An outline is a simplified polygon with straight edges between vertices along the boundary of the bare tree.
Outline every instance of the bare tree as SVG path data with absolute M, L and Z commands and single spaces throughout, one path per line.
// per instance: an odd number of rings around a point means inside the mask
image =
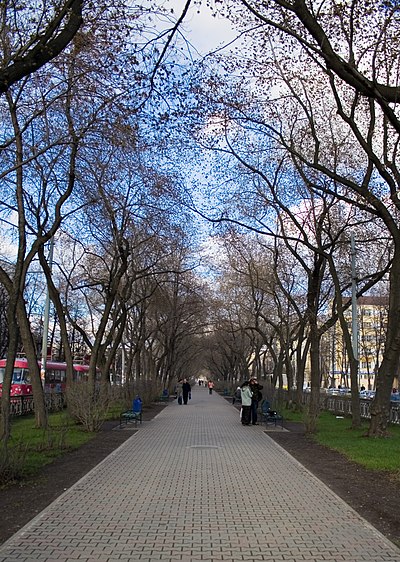
M 47 0 L 43 0 L 41 4 L 19 6 L 17 10 L 13 2 L 4 2 L 0 12 L 0 41 L 3 47 L 2 68 L 0 68 L 0 92 L 6 92 L 13 84 L 30 75 L 59 55 L 70 43 L 82 25 L 82 16 L 83 0 L 66 0 L 53 3 Z
M 308 171 L 307 178 L 317 191 L 327 190 L 327 185 L 313 180 L 313 173 L 317 172 L 352 191 L 352 203 L 380 218 L 390 234 L 393 244 L 393 258 L 391 262 L 389 308 L 384 357 L 379 370 L 376 396 L 371 407 L 370 435 L 384 435 L 386 431 L 393 376 L 397 371 L 400 355 L 400 326 L 398 322 L 400 307 L 400 234 L 397 217 L 399 207 L 398 140 L 400 124 L 396 110 L 399 92 L 397 69 L 398 61 L 397 39 L 399 30 L 396 5 L 389 4 L 384 8 L 378 4 L 372 10 L 366 2 L 344 4 L 333 1 L 327 3 L 316 12 L 311 5 L 302 0 L 290 4 L 277 1 L 264 6 L 243 0 L 242 4 L 252 16 L 251 25 L 259 24 L 272 31 L 272 35 L 263 32 L 266 40 L 263 45 L 266 50 L 270 38 L 274 43 L 274 36 L 293 45 L 296 52 L 302 51 L 305 63 L 318 75 L 319 85 L 314 78 L 312 95 L 308 95 L 309 89 L 299 77 L 280 69 L 285 75 L 290 94 L 302 108 L 310 129 L 308 134 L 302 135 L 299 127 L 295 126 L 285 144 Z M 337 138 L 343 137 L 332 159 L 318 119 L 318 105 L 322 97 L 322 83 L 325 99 L 328 90 L 336 108 L 337 115 L 342 124 L 336 127 Z M 344 135 L 339 134 L 339 127 L 358 149 L 359 161 L 352 161 L 343 150 L 347 144 Z M 328 187 L 328 191 L 337 196 L 350 198 L 341 189 Z M 301 133 L 302 148 L 293 135 L 296 129 L 297 138 Z M 367 35 L 360 30 L 369 30 Z
M 126 105 L 138 109 L 156 88 L 156 76 L 173 41 L 186 9 L 179 19 L 155 36 L 151 23 L 152 38 L 137 40 L 147 25 L 147 19 L 139 17 L 148 11 L 123 1 L 91 5 L 85 13 L 85 26 L 81 26 L 83 3 L 77 0 L 55 3 L 44 0 L 40 6 L 16 6 L 7 2 L 2 8 L 0 41 L 2 46 L 4 66 L 0 71 L 0 91 L 6 92 L 0 108 L 4 121 L 4 136 L 1 147 L 3 154 L 1 176 L 4 187 L 1 205 L 2 223 L 18 241 L 18 254 L 12 279 L 3 267 L 0 277 L 9 295 L 8 324 L 14 329 L 10 333 L 2 412 L 3 434 L 6 439 L 9 433 L 7 402 L 15 353 L 20 331 L 31 366 L 38 424 L 46 425 L 46 414 L 36 358 L 36 350 L 25 308 L 23 296 L 26 274 L 35 256 L 39 254 L 56 305 L 64 335 L 66 330 L 62 307 L 57 295 L 43 251 L 43 246 L 57 231 L 64 217 L 74 211 L 73 203 L 67 210 L 66 203 L 74 189 L 75 205 L 82 205 L 77 194 L 85 185 L 85 164 L 93 160 L 93 152 L 100 152 L 99 139 L 112 129 L 134 130 L 134 124 L 124 122 L 122 115 L 127 116 Z M 70 370 L 71 355 L 66 352 Z M 63 344 L 67 351 L 67 337 Z M 154 47 L 161 43 L 161 50 Z M 15 227 L 14 213 L 18 222 Z

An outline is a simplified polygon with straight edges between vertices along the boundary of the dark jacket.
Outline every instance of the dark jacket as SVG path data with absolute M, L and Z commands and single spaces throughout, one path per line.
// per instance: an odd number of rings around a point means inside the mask
M 261 401 L 263 397 L 262 394 L 261 390 L 263 389 L 263 386 L 258 384 L 259 383 L 250 383 L 250 387 L 252 391 L 253 395 L 252 400 L 257 402 Z
M 191 385 L 187 382 L 182 384 L 182 392 L 184 396 L 188 396 L 191 390 Z

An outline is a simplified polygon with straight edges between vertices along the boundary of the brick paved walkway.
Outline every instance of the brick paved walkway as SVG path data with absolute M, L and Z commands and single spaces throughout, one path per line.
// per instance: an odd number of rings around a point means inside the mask
M 190 405 L 181 407 L 174 401 L 150 422 L 144 422 L 139 431 L 15 535 L 0 548 L 0 562 L 27 561 L 88 561 L 98 562 L 131 561 L 201 561 L 340 562 L 400 562 L 400 551 L 301 465 L 270 439 L 262 426 L 241 426 L 237 410 L 216 393 L 209 397 L 206 389 L 195 387 Z

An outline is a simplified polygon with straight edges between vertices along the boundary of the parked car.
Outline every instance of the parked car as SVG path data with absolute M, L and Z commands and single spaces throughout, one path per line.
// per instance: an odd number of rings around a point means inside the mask
M 343 387 L 339 389 L 340 394 L 351 394 L 351 388 Z
M 369 390 L 363 390 L 365 391 L 360 391 L 360 398 L 369 399 L 373 399 L 375 396 L 375 391 Z

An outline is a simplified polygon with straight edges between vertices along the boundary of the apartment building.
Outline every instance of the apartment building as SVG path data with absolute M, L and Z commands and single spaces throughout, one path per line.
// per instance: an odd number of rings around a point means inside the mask
M 381 362 L 383 354 L 387 321 L 388 297 L 366 296 L 357 299 L 357 337 L 358 345 L 357 354 L 359 362 L 358 382 L 360 387 L 370 390 L 374 390 L 377 371 Z M 330 354 L 329 379 L 329 385 L 335 387 L 339 385 L 343 387 L 350 387 L 350 372 L 348 359 L 344 344 L 343 334 L 338 321 L 327 335 L 325 342 Z M 351 307 L 345 312 L 346 320 L 351 333 L 352 327 L 352 314 Z

